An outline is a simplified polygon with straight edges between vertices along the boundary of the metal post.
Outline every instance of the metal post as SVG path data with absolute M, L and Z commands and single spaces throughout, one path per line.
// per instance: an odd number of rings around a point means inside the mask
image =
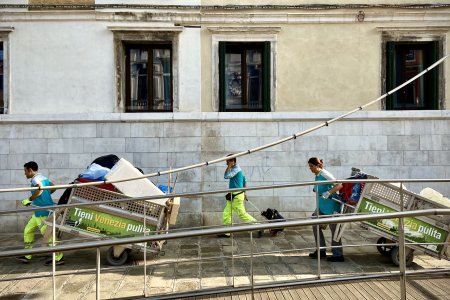
M 147 297 L 147 274 L 146 270 L 147 264 L 147 242 L 144 242 L 144 297 Z M 144 227 L 144 236 L 148 235 L 147 234 L 146 221 L 146 210 L 145 201 L 143 201 L 144 219 L 144 223 L 143 221 Z
M 234 288 L 235 284 L 235 280 L 234 276 L 235 272 L 234 265 L 234 233 L 231 233 L 231 237 L 232 255 L 232 285 Z M 233 204 L 233 196 L 231 192 L 231 207 L 230 205 L 231 213 L 231 227 L 233 227 L 233 219 L 234 213 L 232 208 Z
M 317 273 L 318 279 L 321 279 L 321 258 L 320 239 L 319 225 L 320 224 L 316 225 L 316 244 L 317 250 L 316 248 L 317 254 Z M 320 217 L 319 206 L 319 198 L 318 185 L 315 186 L 316 192 L 316 216 L 319 220 Z M 325 251 L 327 250 L 325 249 L 324 249 Z
M 250 258 L 250 273 L 251 291 L 252 299 L 254 299 L 254 278 L 253 261 L 253 231 L 250 231 L 250 251 L 251 249 Z
M 405 264 L 406 266 L 405 257 L 405 246 L 404 223 L 404 218 L 402 217 L 400 218 L 399 219 L 399 258 L 400 280 L 400 286 L 401 298 L 402 300 L 406 300 L 406 269 Z M 400 182 L 400 210 L 403 211 L 404 209 L 403 185 L 403 184 L 404 183 Z
M 55 275 L 56 271 L 55 252 L 52 252 L 52 267 L 53 293 L 53 300 L 56 300 L 56 280 Z M 55 246 L 56 232 L 55 234 L 56 216 L 56 210 L 54 210 L 52 216 L 52 245 L 53 247 Z
M 100 248 L 96 248 L 97 252 L 96 261 L 96 300 L 100 300 Z

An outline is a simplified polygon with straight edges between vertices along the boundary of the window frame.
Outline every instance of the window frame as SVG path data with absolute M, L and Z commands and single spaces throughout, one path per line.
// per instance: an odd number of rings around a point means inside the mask
M 172 112 L 179 112 L 179 61 L 180 57 L 179 50 L 179 34 L 184 31 L 182 26 L 154 27 L 131 26 L 127 25 L 125 26 L 108 26 L 107 28 L 113 33 L 114 45 L 115 74 L 114 75 L 116 82 L 116 87 L 113 112 L 120 113 L 127 113 L 125 104 L 126 100 L 126 66 L 125 49 L 124 45 L 127 43 L 134 43 L 138 44 L 149 43 L 171 43 L 172 47 L 171 59 L 172 65 Z M 164 110 L 160 113 L 167 113 Z M 146 113 L 144 112 L 135 112 L 138 113 Z M 157 112 L 150 113 L 159 113 Z
M 4 114 L 6 108 L 4 96 L 5 86 L 4 81 L 5 83 L 5 72 L 4 63 L 5 59 L 4 54 L 5 54 L 4 47 L 4 43 L 2 39 L 0 37 L 0 53 L 2 53 L 1 60 L 0 59 L 1 66 L 0 71 L 1 69 L 0 76 L 1 80 L 0 81 L 0 102 L 1 100 L 0 107 L 0 114 Z
M 397 78 L 395 72 L 394 63 L 397 52 L 401 50 L 401 48 L 409 47 L 416 50 L 422 50 L 427 51 L 427 54 L 424 58 L 424 68 L 427 68 L 439 59 L 439 41 L 388 41 L 386 44 L 386 90 L 389 91 L 393 89 L 397 86 Z M 424 88 L 427 95 L 432 99 L 431 104 L 428 100 L 425 104 L 423 108 L 403 108 L 394 106 L 395 100 L 398 92 L 387 96 L 386 101 L 386 110 L 439 110 L 439 84 L 438 80 L 439 76 L 439 65 L 437 67 L 424 74 Z
M 377 27 L 377 29 L 381 34 L 381 93 L 384 94 L 389 91 L 388 86 L 388 52 L 387 46 L 389 42 L 404 43 L 436 42 L 437 48 L 437 57 L 442 57 L 443 53 L 446 53 L 445 44 L 446 46 L 446 37 L 448 29 L 437 26 L 418 26 L 413 28 L 398 26 L 391 26 L 387 27 Z M 446 86 L 443 67 L 438 66 L 432 70 L 435 70 L 437 78 L 436 83 L 438 87 L 436 90 L 437 94 L 436 99 L 436 110 L 445 110 L 446 108 L 445 96 L 446 92 Z M 380 104 L 382 110 L 390 110 L 388 97 L 386 97 Z
M 227 42 L 223 41 L 219 43 L 219 110 L 222 112 L 257 112 L 259 111 L 270 112 L 270 42 Z M 225 57 L 227 53 L 235 52 L 240 53 L 242 58 L 241 73 L 241 82 L 243 82 L 242 88 L 245 90 L 242 94 L 245 100 L 248 90 L 246 83 L 247 82 L 246 61 L 246 57 L 245 52 L 251 49 L 256 49 L 261 50 L 262 56 L 262 85 L 261 87 L 262 109 L 227 109 L 226 106 L 225 72 L 226 68 L 225 61 Z
M 268 111 L 272 112 L 276 110 L 277 96 L 277 71 L 276 67 L 277 61 L 277 34 L 281 31 L 281 27 L 262 26 L 248 27 L 220 26 L 208 26 L 207 29 L 211 34 L 211 69 L 212 79 L 211 83 L 212 97 L 212 111 L 220 112 L 220 94 L 219 90 L 220 82 L 219 76 L 220 72 L 219 63 L 219 42 L 266 42 L 270 43 L 270 52 L 268 56 L 270 59 L 269 81 L 270 81 L 268 94 L 270 100 L 268 104 Z
M 174 88 L 173 79 L 173 47 L 171 42 L 156 42 L 152 43 L 148 42 L 144 43 L 130 42 L 124 42 L 125 60 L 125 113 L 159 112 L 173 112 L 174 102 L 173 92 Z M 127 110 L 127 107 L 131 107 L 131 89 L 130 84 L 131 79 L 130 68 L 130 54 L 129 56 L 130 49 L 146 49 L 148 52 L 147 82 L 148 86 L 148 110 Z M 169 110 L 152 110 L 154 98 L 153 97 L 154 88 L 153 83 L 153 49 L 166 49 L 170 50 L 170 97 L 171 104 Z
M 15 29 L 12 27 L 0 27 L 0 41 L 3 45 L 3 112 L 0 112 L 0 114 L 7 114 L 11 113 L 10 92 L 10 66 L 9 61 L 10 51 L 9 34 Z

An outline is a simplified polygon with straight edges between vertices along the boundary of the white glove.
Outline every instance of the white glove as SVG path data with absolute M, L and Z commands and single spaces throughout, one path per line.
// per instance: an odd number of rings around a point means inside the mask
M 329 198 L 331 194 L 330 195 L 329 191 L 327 191 L 321 194 L 321 196 L 322 198 L 327 199 Z

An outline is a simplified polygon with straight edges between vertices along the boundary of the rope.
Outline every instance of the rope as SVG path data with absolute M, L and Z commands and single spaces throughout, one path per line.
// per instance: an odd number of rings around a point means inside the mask
M 407 81 L 400 85 L 377 98 L 369 102 L 350 111 L 303 131 L 294 134 L 274 142 L 228 156 L 221 157 L 213 160 L 195 164 L 188 166 L 147 174 L 141 176 L 126 178 L 126 179 L 85 183 L 79 184 L 56 185 L 49 187 L 42 187 L 42 189 L 59 189 L 86 186 L 93 186 L 103 184 L 131 181 L 146 178 L 154 177 L 184 171 L 214 164 L 233 158 L 239 157 L 263 150 L 283 143 L 296 138 L 302 136 L 326 126 L 328 126 L 335 122 L 344 118 L 380 101 L 389 95 L 404 87 L 445 61 L 450 55 L 449 53 L 421 72 Z M 12 192 L 36 190 L 38 188 L 14 188 L 10 189 L 0 189 L 0 192 Z

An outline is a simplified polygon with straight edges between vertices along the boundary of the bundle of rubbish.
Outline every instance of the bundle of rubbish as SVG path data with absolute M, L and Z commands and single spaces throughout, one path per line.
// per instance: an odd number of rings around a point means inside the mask
M 340 200 L 350 205 L 355 206 L 358 202 L 365 184 L 364 182 L 358 182 L 354 183 L 343 183 L 342 188 L 339 192 Z M 350 178 L 346 178 L 350 180 L 355 179 L 365 179 L 369 178 L 369 175 L 355 168 L 352 168 L 352 173 Z
M 428 199 L 437 204 L 441 206 L 450 208 L 450 199 L 446 197 L 442 196 L 444 195 L 435 190 L 431 188 L 427 187 L 427 188 L 422 189 L 419 195 Z
M 143 174 L 142 169 L 134 166 L 123 158 L 120 158 L 113 154 L 108 154 L 97 158 L 84 170 L 77 177 L 72 184 L 76 182 L 83 183 L 109 180 L 111 181 L 137 177 Z M 160 185 L 157 187 L 147 178 L 143 178 L 138 180 L 119 182 L 112 184 L 103 184 L 97 185 L 95 187 L 111 191 L 119 192 L 132 197 L 139 197 L 153 195 L 161 195 L 173 192 L 173 187 L 169 187 L 168 185 Z M 67 204 L 71 193 L 72 188 L 67 188 L 60 198 L 57 204 Z M 160 204 L 165 203 L 166 199 L 158 199 L 154 201 Z

